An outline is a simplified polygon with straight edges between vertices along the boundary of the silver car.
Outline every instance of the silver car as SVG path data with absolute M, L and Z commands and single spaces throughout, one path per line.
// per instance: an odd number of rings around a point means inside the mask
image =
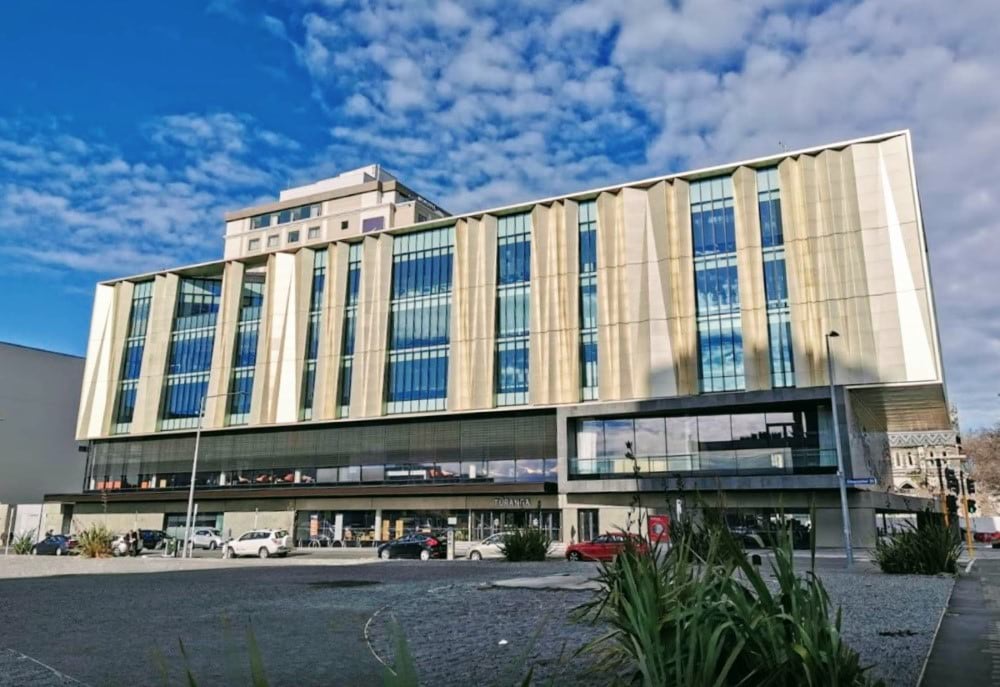
M 468 553 L 469 560 L 481 560 L 485 558 L 503 558 L 504 556 L 501 546 L 509 534 L 508 532 L 502 532 L 490 536 L 480 542 L 473 544 Z
M 202 548 L 211 550 L 215 550 L 223 546 L 224 540 L 220 531 L 214 528 L 197 528 L 193 533 L 191 539 L 192 546 L 195 548 Z

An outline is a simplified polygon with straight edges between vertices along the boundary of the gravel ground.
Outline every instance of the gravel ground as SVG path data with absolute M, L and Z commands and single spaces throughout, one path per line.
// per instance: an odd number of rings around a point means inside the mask
M 429 601 L 426 588 L 407 593 L 398 590 L 369 624 L 368 639 L 378 656 L 392 662 L 392 623 L 395 618 L 408 640 L 423 685 L 517 685 L 530 667 L 536 684 L 606 685 L 607 677 L 594 674 L 592 660 L 572 657 L 572 651 L 606 631 L 606 627 L 572 620 L 572 610 L 593 597 L 590 592 L 486 588 L 478 581 L 449 584 L 431 592 L 442 595 L 443 608 Z M 845 641 L 860 654 L 863 665 L 873 665 L 870 674 L 895 687 L 914 687 L 933 639 L 934 632 L 955 581 L 948 577 L 888 576 L 864 568 L 852 573 L 827 569 L 818 571 L 835 606 L 842 607 L 842 630 Z M 545 573 L 581 572 L 581 564 L 560 566 L 549 564 Z

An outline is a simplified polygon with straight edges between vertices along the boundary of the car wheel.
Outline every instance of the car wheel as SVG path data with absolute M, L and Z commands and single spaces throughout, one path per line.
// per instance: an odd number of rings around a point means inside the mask
M 390 550 L 387 548 L 381 551 L 380 555 L 381 559 L 386 560 L 390 560 L 391 558 L 391 554 Z
M 475 560 L 477 561 L 482 560 L 482 554 L 478 551 L 473 550 L 469 555 L 470 560 Z
M 216 550 L 218 546 L 216 542 L 212 541 L 208 546 L 209 550 Z
M 268 558 L 270 554 L 267 548 L 265 547 L 261 547 L 258 553 L 259 558 L 262 559 L 266 559 Z
M 581 556 L 578 552 L 574 551 L 572 551 L 567 556 L 570 561 L 579 561 L 581 560 Z
M 235 548 L 229 547 L 227 551 L 227 554 L 229 558 L 236 558 L 236 553 L 234 549 Z
M 420 553 L 420 560 L 421 560 L 425 561 L 430 559 L 431 557 L 431 553 L 428 549 L 423 549 Z

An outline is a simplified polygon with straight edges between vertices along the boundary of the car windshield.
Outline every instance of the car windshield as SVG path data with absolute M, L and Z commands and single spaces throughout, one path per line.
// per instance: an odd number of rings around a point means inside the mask
M 274 538 L 278 539 L 283 538 L 288 535 L 287 531 L 281 530 L 279 530 L 274 532 Z

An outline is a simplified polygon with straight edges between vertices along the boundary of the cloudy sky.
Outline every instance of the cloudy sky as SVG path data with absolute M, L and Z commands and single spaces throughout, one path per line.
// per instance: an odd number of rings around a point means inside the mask
M 966 428 L 1000 419 L 1000 259 L 1000 87 L 999 7 L 996 0 L 869 0 L 822 2 L 767 0 L 593 0 L 562 2 L 388 0 L 303 2 L 214 2 L 142 3 L 8 3 L 0 12 L 0 253 L 3 257 L 0 339 L 83 354 L 95 280 L 219 257 L 223 210 L 274 197 L 279 188 L 377 160 L 453 213 L 900 128 L 912 129 L 950 392 Z

